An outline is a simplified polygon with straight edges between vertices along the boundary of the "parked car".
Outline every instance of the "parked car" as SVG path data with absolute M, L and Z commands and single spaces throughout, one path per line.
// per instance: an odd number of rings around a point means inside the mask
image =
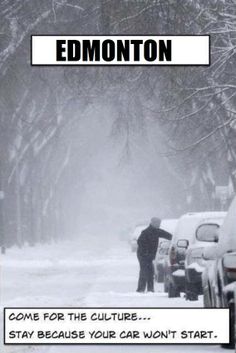
M 168 292 L 168 297 L 179 297 L 181 292 L 185 292 L 186 287 L 185 276 L 185 261 L 187 248 L 196 241 L 196 230 L 199 225 L 206 220 L 216 218 L 222 217 L 222 212 L 197 212 L 195 213 L 188 213 L 181 216 L 176 227 L 173 238 L 172 238 L 168 254 L 168 259 L 167 272 L 164 279 L 164 286 Z
M 142 224 L 136 225 L 131 235 L 130 240 L 131 251 L 134 252 L 136 252 L 137 248 L 137 240 L 143 230 L 148 227 L 148 223 L 146 224 Z
M 236 196 L 231 205 L 223 223 L 219 230 L 219 241 L 215 246 L 204 249 L 203 257 L 208 262 L 203 272 L 202 277 L 203 294 L 204 304 L 205 307 L 209 307 L 230 308 L 231 322 L 230 347 L 234 347 L 235 343 L 235 305 L 234 292 L 236 284 Z
M 203 293 L 202 288 L 202 273 L 204 269 L 206 261 L 203 258 L 203 252 L 205 248 L 214 245 L 218 240 L 218 233 L 220 225 L 222 224 L 226 214 L 225 211 L 215 215 L 217 216 L 215 217 L 207 219 L 202 223 L 201 221 L 196 231 L 193 243 L 189 246 L 186 252 L 185 265 L 185 296 L 186 300 L 197 300 L 199 295 Z
M 168 253 L 170 242 L 170 241 L 165 240 L 161 240 L 159 244 L 156 256 L 154 263 L 155 277 L 158 283 L 159 282 L 163 282 L 164 280 L 164 273 L 166 272 L 167 260 Z M 178 221 L 177 219 L 163 219 L 161 222 L 160 228 L 164 229 L 164 230 L 169 232 L 170 234 L 174 234 L 175 229 Z

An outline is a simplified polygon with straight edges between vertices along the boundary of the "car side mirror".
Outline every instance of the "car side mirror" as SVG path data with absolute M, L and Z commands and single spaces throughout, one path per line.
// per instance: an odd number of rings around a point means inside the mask
M 179 239 L 177 242 L 177 247 L 185 249 L 187 249 L 189 245 L 189 241 L 186 239 Z
M 206 223 L 199 225 L 199 226 L 196 231 L 196 239 L 200 241 L 207 242 L 218 242 L 218 237 L 219 225 L 214 223 Z
M 204 260 L 215 260 L 217 258 L 218 248 L 217 244 L 210 246 L 204 248 L 202 256 Z

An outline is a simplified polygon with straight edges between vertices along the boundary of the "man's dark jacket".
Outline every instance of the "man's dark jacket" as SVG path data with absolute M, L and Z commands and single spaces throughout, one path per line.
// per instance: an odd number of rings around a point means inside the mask
M 157 251 L 159 240 L 159 238 L 163 238 L 169 240 L 171 240 L 172 236 L 171 234 L 159 228 L 158 229 L 153 227 L 154 226 L 149 225 L 148 228 L 144 229 L 139 237 L 137 242 L 138 244 L 137 256 L 149 260 L 154 260 Z

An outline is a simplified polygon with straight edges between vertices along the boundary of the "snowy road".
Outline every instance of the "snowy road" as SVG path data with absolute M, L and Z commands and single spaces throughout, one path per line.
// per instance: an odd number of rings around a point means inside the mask
M 86 306 L 135 307 L 165 307 L 202 306 L 202 301 L 194 302 L 186 302 L 184 298 L 170 299 L 162 291 L 162 285 L 156 286 L 156 293 L 142 294 L 135 293 L 138 270 L 138 267 L 135 254 L 131 253 L 127 243 L 113 240 L 105 244 L 98 239 L 94 238 L 76 243 L 67 242 L 60 244 L 34 248 L 18 249 L 10 249 L 1 261 L 2 275 L 1 307 L 10 306 L 65 306 L 82 307 Z M 6 353 L 55 353 L 106 352 L 131 352 L 135 351 L 148 353 L 157 352 L 203 352 L 211 353 L 224 352 L 219 346 L 174 346 L 163 345 L 159 346 L 27 346 L 6 346 L 0 350 Z M 87 247 L 92 243 L 92 250 Z

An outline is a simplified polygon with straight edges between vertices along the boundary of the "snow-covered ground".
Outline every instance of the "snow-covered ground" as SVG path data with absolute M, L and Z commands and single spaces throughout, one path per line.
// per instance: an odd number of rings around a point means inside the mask
M 149 294 L 140 294 L 135 292 L 138 273 L 138 265 L 135 254 L 131 252 L 128 243 L 113 239 L 109 241 L 95 237 L 91 237 L 75 242 L 65 242 L 58 244 L 39 246 L 32 248 L 27 247 L 21 250 L 16 248 L 8 250 L 6 255 L 1 257 L 1 308 L 13 306 L 60 307 L 66 306 L 79 307 L 140 307 L 167 307 L 202 306 L 202 298 L 197 302 L 186 302 L 184 298 L 169 299 L 163 291 L 162 285 L 156 285 L 156 292 Z M 196 353 L 205 352 L 223 352 L 219 346 L 182 346 L 157 345 L 135 346 L 109 346 L 89 346 L 78 346 L 5 346 L 0 350 L 5 353 L 67 353 L 90 352 L 115 352 L 132 351 L 149 353 L 154 352 L 192 352 Z

